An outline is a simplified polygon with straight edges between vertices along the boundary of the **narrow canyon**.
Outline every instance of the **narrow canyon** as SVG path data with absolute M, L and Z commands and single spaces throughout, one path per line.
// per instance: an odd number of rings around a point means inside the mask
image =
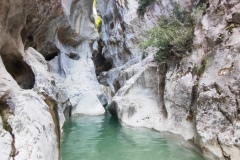
M 113 0 L 0 0 L 0 160 L 61 160 L 61 139 L 64 135 L 64 123 L 73 117 L 77 118 L 85 116 L 90 118 L 110 113 L 123 126 L 151 129 L 157 131 L 154 135 L 158 133 L 170 134 L 195 146 L 205 160 L 240 160 L 240 6 L 240 0 Z M 90 122 L 80 118 L 82 130 L 84 130 L 83 122 Z M 148 136 L 148 131 L 138 131 Z M 113 133 L 123 132 L 115 128 Z M 109 120 L 105 117 L 104 122 Z

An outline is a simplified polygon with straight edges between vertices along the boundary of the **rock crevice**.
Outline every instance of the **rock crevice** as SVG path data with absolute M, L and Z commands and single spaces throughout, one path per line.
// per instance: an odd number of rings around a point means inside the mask
M 3 129 L 9 133 L 11 135 L 12 139 L 11 146 L 11 150 L 10 157 L 14 160 L 16 155 L 18 154 L 18 151 L 16 150 L 15 143 L 15 139 L 12 129 L 11 125 L 8 122 L 9 116 L 13 115 L 12 114 L 8 105 L 7 102 L 5 102 L 7 96 L 5 95 L 0 98 L 0 116 L 2 121 Z

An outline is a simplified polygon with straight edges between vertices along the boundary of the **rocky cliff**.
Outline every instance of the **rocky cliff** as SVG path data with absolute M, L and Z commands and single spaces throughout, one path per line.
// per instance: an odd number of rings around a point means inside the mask
M 0 153 L 1 159 L 59 159 L 59 140 L 61 136 L 61 129 L 66 117 L 84 114 L 93 115 L 103 114 L 105 111 L 103 106 L 110 102 L 110 112 L 118 117 L 122 123 L 132 126 L 140 126 L 177 134 L 199 146 L 206 159 L 225 159 L 238 160 L 240 156 L 239 90 L 240 90 L 239 64 L 240 41 L 239 37 L 240 33 L 240 4 L 238 0 L 230 0 L 226 1 L 212 0 L 207 1 L 195 0 L 177 1 L 157 0 L 147 6 L 145 14 L 139 16 L 138 9 L 139 4 L 137 0 L 111 0 L 97 1 L 97 10 L 102 19 L 101 33 L 98 32 L 94 23 L 93 8 L 93 0 L 53 0 L 49 1 L 39 0 L 34 1 L 26 0 L 17 0 L 13 1 L 3 0 L 0 3 L 0 115 L 0 148 L 4 148 Z M 190 10 L 200 4 L 205 3 L 206 9 L 197 20 L 194 30 L 193 50 L 178 61 L 171 60 L 166 64 L 156 62 L 154 56 L 158 49 L 150 47 L 146 50 L 148 57 L 142 60 L 142 52 L 138 45 L 147 38 L 143 33 L 156 25 L 163 14 L 169 16 L 172 12 L 175 1 L 179 4 L 181 9 Z
M 101 73 L 99 77 L 99 82 L 110 87 L 115 94 L 110 106 L 110 112 L 118 117 L 124 124 L 132 126 L 142 126 L 160 131 L 164 131 L 178 134 L 198 145 L 203 153 L 206 159 L 238 159 L 240 155 L 239 144 L 239 88 L 240 90 L 239 81 L 239 13 L 240 2 L 235 0 L 227 1 L 210 0 L 206 1 L 167 1 L 163 0 L 154 2 L 147 7 L 144 16 L 139 16 L 138 11 L 138 1 L 109 0 L 104 2 L 99 2 L 99 12 L 103 18 L 102 38 L 105 45 L 103 51 L 104 56 L 110 59 L 116 68 L 109 71 Z M 199 4 L 205 3 L 206 9 L 198 19 L 195 26 L 194 31 L 193 50 L 178 61 L 171 60 L 165 65 L 154 62 L 154 50 L 150 48 L 147 52 L 149 56 L 141 62 L 137 63 L 132 63 L 134 59 L 141 55 L 138 49 L 140 42 L 145 39 L 143 32 L 156 25 L 158 19 L 162 15 L 169 16 L 173 10 L 175 2 L 179 4 L 181 9 L 188 10 L 195 7 Z M 123 66 L 120 62 L 126 62 Z
M 1 150 L 0 155 L 1 159 L 41 159 L 50 160 L 59 159 L 59 148 L 61 128 L 66 117 L 81 114 L 88 114 L 92 115 L 103 114 L 105 111 L 103 107 L 106 103 L 106 99 L 102 92 L 96 78 L 94 64 L 92 60 L 92 53 L 98 49 L 98 33 L 94 23 L 92 12 L 93 1 L 75 0 L 53 0 L 49 1 L 39 0 L 33 1 L 27 0 L 22 0 L 12 1 L 4 0 L 0 2 L 0 32 L 1 36 L 0 41 L 0 99 L 0 146 Z

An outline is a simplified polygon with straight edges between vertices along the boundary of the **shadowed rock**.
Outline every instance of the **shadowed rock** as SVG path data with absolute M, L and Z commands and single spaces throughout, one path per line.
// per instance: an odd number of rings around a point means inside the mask
M 20 54 L 19 52 L 15 51 L 15 53 L 13 52 L 7 53 L 9 52 L 3 49 L 0 52 L 2 59 L 7 71 L 8 71 L 22 89 L 31 89 L 34 87 L 35 79 L 34 73 L 27 63 L 23 61 L 23 59 Z

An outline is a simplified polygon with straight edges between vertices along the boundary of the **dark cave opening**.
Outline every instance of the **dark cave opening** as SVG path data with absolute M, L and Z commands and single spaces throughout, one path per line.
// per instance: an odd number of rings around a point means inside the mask
M 40 50 L 39 48 L 39 53 L 41 53 L 44 57 L 46 61 L 50 61 L 60 54 L 60 50 L 53 42 L 49 42 L 49 41 L 45 43 L 44 42 L 44 46 L 43 44 Z
M 73 60 L 79 60 L 80 58 L 80 56 L 76 53 L 72 53 L 72 52 L 66 55 L 68 56 L 68 57 Z
M 23 60 L 20 53 L 12 52 L 8 53 L 1 50 L 0 53 L 4 64 L 6 68 L 6 69 L 9 73 L 15 80 L 22 89 L 31 89 L 34 87 L 35 81 L 35 76 L 32 70 L 29 65 L 25 62 Z
M 114 29 L 114 23 L 112 21 L 110 24 L 110 28 L 111 30 Z
M 112 62 L 106 59 L 102 53 L 102 50 L 104 46 L 103 41 L 100 39 L 98 42 L 98 52 L 93 53 L 93 60 L 94 62 L 96 75 L 99 76 L 101 72 L 108 71 L 111 69 L 112 69 Z
M 55 58 L 55 57 L 59 55 L 59 54 L 58 50 L 57 52 L 47 53 L 49 54 L 44 55 L 46 61 L 50 61 Z
M 26 38 L 30 41 L 34 41 L 34 39 L 32 35 L 30 35 Z

